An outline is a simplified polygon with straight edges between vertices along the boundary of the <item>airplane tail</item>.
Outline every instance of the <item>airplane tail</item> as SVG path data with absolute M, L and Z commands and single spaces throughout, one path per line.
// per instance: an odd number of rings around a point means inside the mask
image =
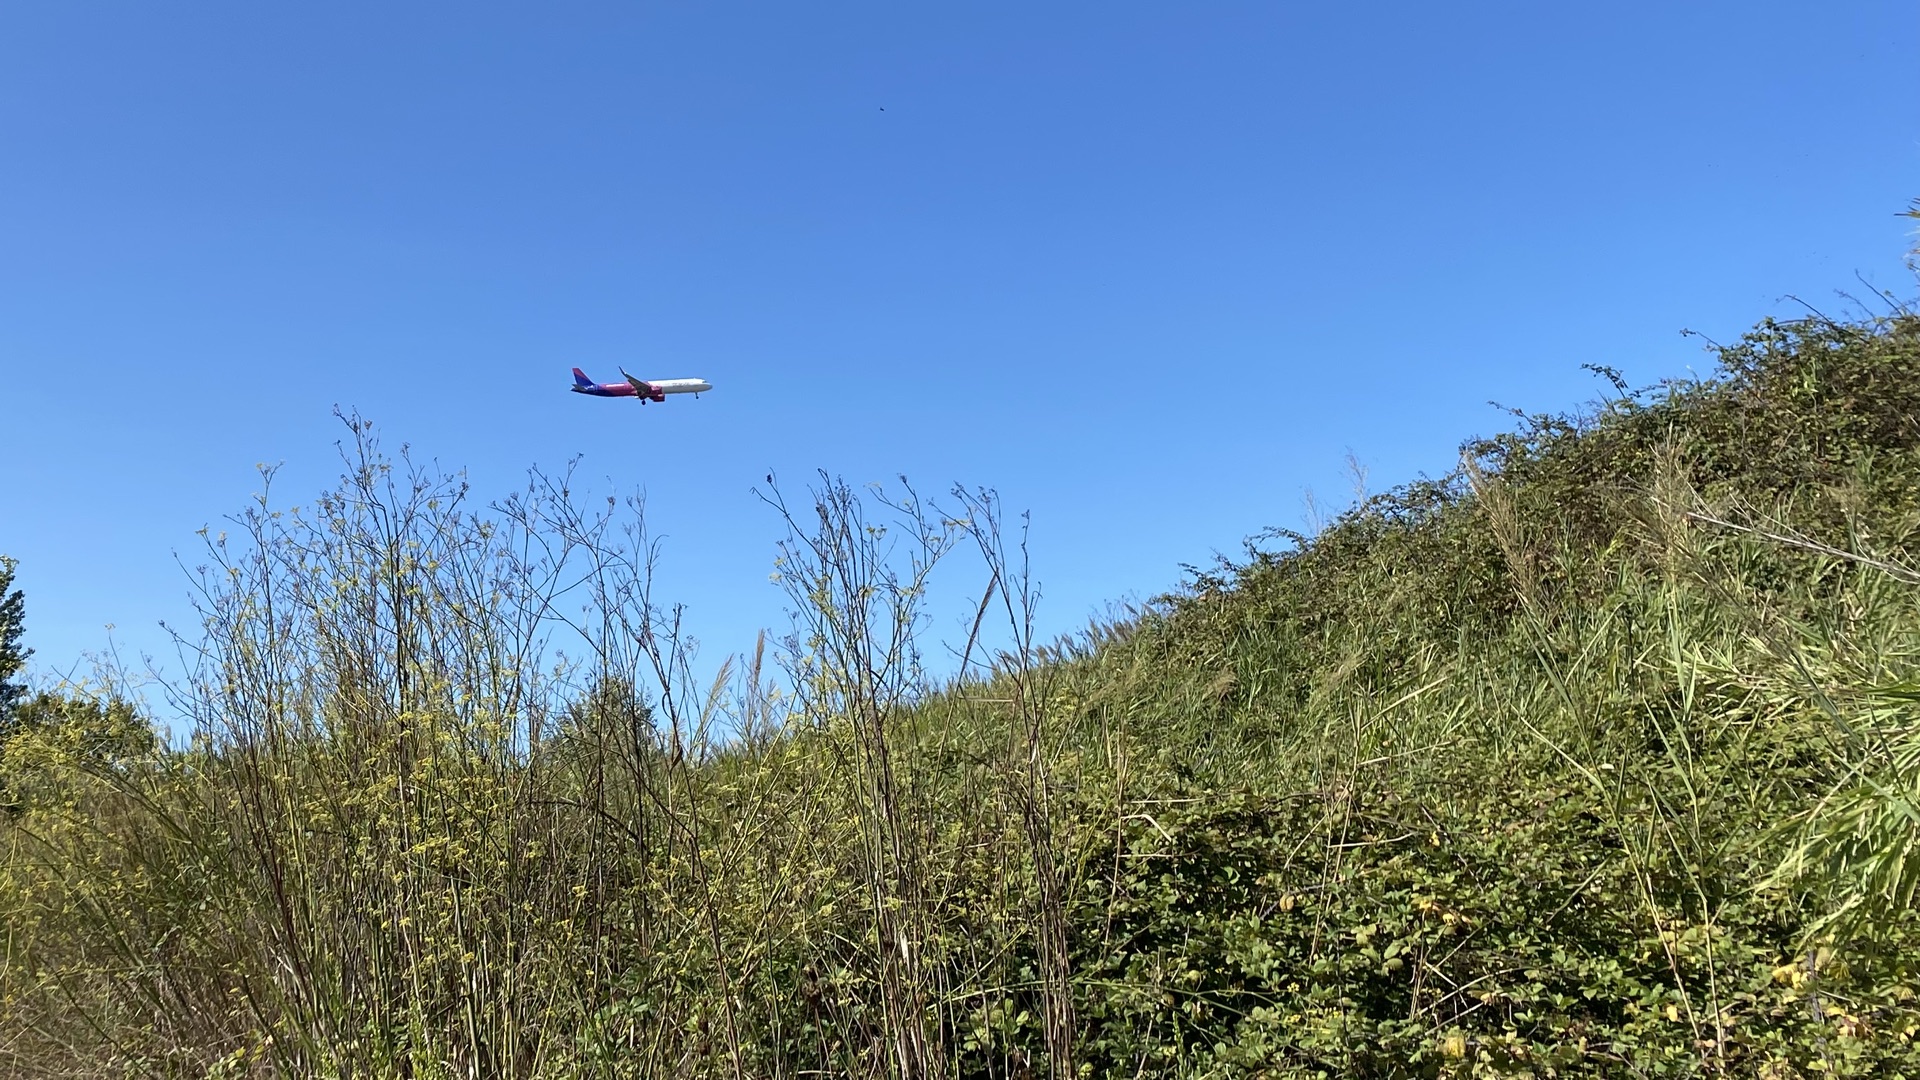
M 578 367 L 573 367 L 572 372 L 576 386 L 586 387 L 595 385 L 593 381 Z

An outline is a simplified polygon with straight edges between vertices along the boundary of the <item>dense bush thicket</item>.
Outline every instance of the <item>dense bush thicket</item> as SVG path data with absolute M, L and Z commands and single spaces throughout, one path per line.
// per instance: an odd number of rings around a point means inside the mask
M 0 1074 L 24 1076 L 1687 1076 L 1920 1076 L 1920 927 L 1913 896 L 1920 814 L 1920 573 L 1908 562 L 1920 514 L 1920 319 L 1766 324 L 1726 351 L 1716 378 L 1619 394 L 1582 415 L 1522 418 L 1515 431 L 1466 445 L 1458 471 L 1368 499 L 1313 537 L 1273 532 L 1163 601 L 1074 641 L 1035 646 L 1023 549 L 1004 540 L 991 497 L 957 491 L 944 507 L 824 484 L 797 508 L 767 494 L 792 531 L 776 566 L 799 620 L 779 678 L 755 655 L 695 686 L 673 614 L 652 599 L 651 548 L 632 515 L 580 511 L 562 476 L 476 513 L 459 481 L 384 460 L 358 420 L 342 485 L 303 513 L 262 503 L 208 543 L 200 668 L 173 693 L 198 726 L 191 746 L 162 746 L 124 702 L 44 695 L 22 706 L 1 758 L 0 901 L 8 932 L 0 989 Z M 917 612 L 936 565 L 963 552 L 984 561 L 989 581 L 963 678 L 931 687 L 917 660 Z

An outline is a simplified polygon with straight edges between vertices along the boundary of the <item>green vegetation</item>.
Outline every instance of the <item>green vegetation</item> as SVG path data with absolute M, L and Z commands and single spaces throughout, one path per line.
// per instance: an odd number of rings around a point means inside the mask
M 19 643 L 24 632 L 24 599 L 20 590 L 12 588 L 17 562 L 0 554 L 0 737 L 8 730 L 17 704 L 26 689 L 19 679 L 30 652 Z
M 1174 596 L 1066 642 L 1035 643 L 1024 553 L 987 494 L 955 492 L 943 506 L 824 483 L 799 505 L 766 493 L 791 530 L 776 568 L 798 614 L 792 654 L 777 678 L 758 653 L 696 686 L 673 611 L 654 602 L 651 546 L 633 510 L 582 511 L 563 475 L 478 509 L 459 480 L 384 459 L 357 419 L 341 486 L 301 513 L 262 501 L 207 543 L 199 669 L 170 691 L 197 726 L 191 746 L 159 746 L 125 703 L 73 694 L 33 698 L 3 746 L 0 900 L 8 935 L 0 988 L 0 1075 L 1257 1077 L 1834 1075 L 1919 1077 L 1920 570 L 1908 561 L 1920 524 L 1920 318 L 1884 319 L 1766 323 L 1722 353 L 1717 377 L 1618 394 L 1583 415 L 1522 417 L 1513 432 L 1468 444 L 1456 472 L 1367 499 L 1314 536 L 1269 533 Z M 985 583 L 962 678 L 931 686 L 916 652 L 921 605 L 937 569 L 965 556 Z

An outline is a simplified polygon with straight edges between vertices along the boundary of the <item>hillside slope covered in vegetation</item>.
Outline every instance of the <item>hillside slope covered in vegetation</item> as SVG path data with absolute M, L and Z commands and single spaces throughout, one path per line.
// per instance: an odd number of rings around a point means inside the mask
M 170 691 L 199 727 L 191 746 L 161 746 L 125 702 L 76 694 L 29 699 L 4 734 L 0 883 L 8 946 L 0 980 L 0 1074 L 12 1076 L 1641 1076 L 1920 1076 L 1920 924 L 1913 907 L 1920 823 L 1920 319 L 1766 324 L 1723 352 L 1716 377 L 1617 395 L 1581 416 L 1521 418 L 1514 431 L 1465 446 L 1459 470 L 1366 500 L 1314 536 L 1271 533 L 1174 596 L 1068 643 L 1033 643 L 1024 555 L 985 493 L 879 499 L 828 482 L 795 505 L 767 493 L 792 530 L 777 567 L 800 616 L 782 676 L 755 655 L 710 685 L 693 685 L 672 612 L 653 602 L 650 546 L 632 516 L 579 510 L 560 476 L 489 507 L 472 507 L 461 481 L 383 459 L 358 420 L 342 485 L 302 513 L 263 500 L 208 546 L 198 671 Z M 966 553 L 989 571 L 964 678 L 930 686 L 916 659 L 917 610 L 935 564 Z

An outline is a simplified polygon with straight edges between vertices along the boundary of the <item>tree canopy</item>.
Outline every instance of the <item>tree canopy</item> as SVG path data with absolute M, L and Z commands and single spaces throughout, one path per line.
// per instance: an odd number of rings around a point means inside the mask
M 22 593 L 12 587 L 17 560 L 0 555 L 0 732 L 10 728 L 15 709 L 26 689 L 20 677 L 31 651 L 21 646 L 24 618 L 24 602 Z

